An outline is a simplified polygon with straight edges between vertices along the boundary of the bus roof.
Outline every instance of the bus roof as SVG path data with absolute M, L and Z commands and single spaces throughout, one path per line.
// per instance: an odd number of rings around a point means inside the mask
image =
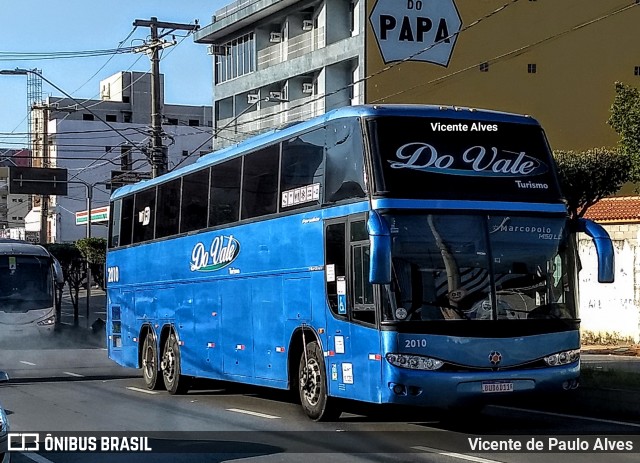
M 484 121 L 539 125 L 538 121 L 530 116 L 491 110 L 456 106 L 408 104 L 404 105 L 396 104 L 348 106 L 335 109 L 317 117 L 280 128 L 274 129 L 247 139 L 239 143 L 203 156 L 194 163 L 156 178 L 121 187 L 113 193 L 111 199 L 115 200 L 136 191 L 165 182 L 219 161 L 252 151 L 275 141 L 288 138 L 312 128 L 322 123 L 343 118 L 356 117 L 391 116 L 420 117 L 436 117 L 452 119 L 465 120 L 472 118 L 477 121 Z
M 33 244 L 25 241 L 9 239 L 0 239 L 0 255 L 30 255 L 35 256 L 50 257 L 50 253 L 41 245 Z

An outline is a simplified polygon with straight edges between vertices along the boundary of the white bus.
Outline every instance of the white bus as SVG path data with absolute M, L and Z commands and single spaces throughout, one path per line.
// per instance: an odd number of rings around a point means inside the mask
M 56 312 L 55 297 L 56 285 L 64 284 L 62 269 L 58 261 L 44 247 L 19 240 L 0 239 L 0 337 L 15 335 L 23 335 L 53 332 L 56 321 Z

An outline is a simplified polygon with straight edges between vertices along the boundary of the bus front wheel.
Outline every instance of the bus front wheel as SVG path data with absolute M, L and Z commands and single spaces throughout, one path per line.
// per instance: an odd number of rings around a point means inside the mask
M 181 374 L 180 350 L 179 345 L 174 333 L 171 333 L 167 338 L 163 354 L 162 364 L 163 378 L 165 387 L 170 394 L 183 394 L 188 391 L 190 384 L 190 377 Z
M 148 334 L 145 338 L 143 345 L 142 356 L 142 367 L 144 383 L 149 390 L 156 390 L 162 387 L 163 383 L 158 379 L 158 355 L 156 342 L 154 335 Z
M 298 385 L 301 404 L 306 415 L 310 418 L 316 421 L 327 421 L 336 420 L 342 414 L 339 410 L 328 396 L 326 372 L 325 371 L 323 354 L 317 342 L 312 342 L 306 345 L 306 356 L 304 351 L 300 360 Z

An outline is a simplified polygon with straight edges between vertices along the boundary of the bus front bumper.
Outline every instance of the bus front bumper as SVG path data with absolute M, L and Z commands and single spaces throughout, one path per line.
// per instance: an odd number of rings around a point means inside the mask
M 473 403 L 480 404 L 499 403 L 506 399 L 524 395 L 553 396 L 577 388 L 579 383 L 580 367 L 579 361 L 568 365 L 517 371 L 465 372 L 418 371 L 393 368 L 382 390 L 382 403 L 392 403 L 408 405 L 441 408 L 451 408 Z

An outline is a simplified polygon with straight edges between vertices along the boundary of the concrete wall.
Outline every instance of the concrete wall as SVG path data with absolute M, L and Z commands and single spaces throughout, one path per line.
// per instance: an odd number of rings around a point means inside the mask
M 625 341 L 640 342 L 640 271 L 636 264 L 639 257 L 638 236 L 640 224 L 621 224 L 617 225 L 604 225 L 614 242 L 615 256 L 615 282 L 610 284 L 597 283 L 597 264 L 595 248 L 590 238 L 582 234 L 579 239 L 579 251 L 582 264 L 580 275 L 580 314 L 582 321 L 581 327 L 583 342 L 616 342 Z

